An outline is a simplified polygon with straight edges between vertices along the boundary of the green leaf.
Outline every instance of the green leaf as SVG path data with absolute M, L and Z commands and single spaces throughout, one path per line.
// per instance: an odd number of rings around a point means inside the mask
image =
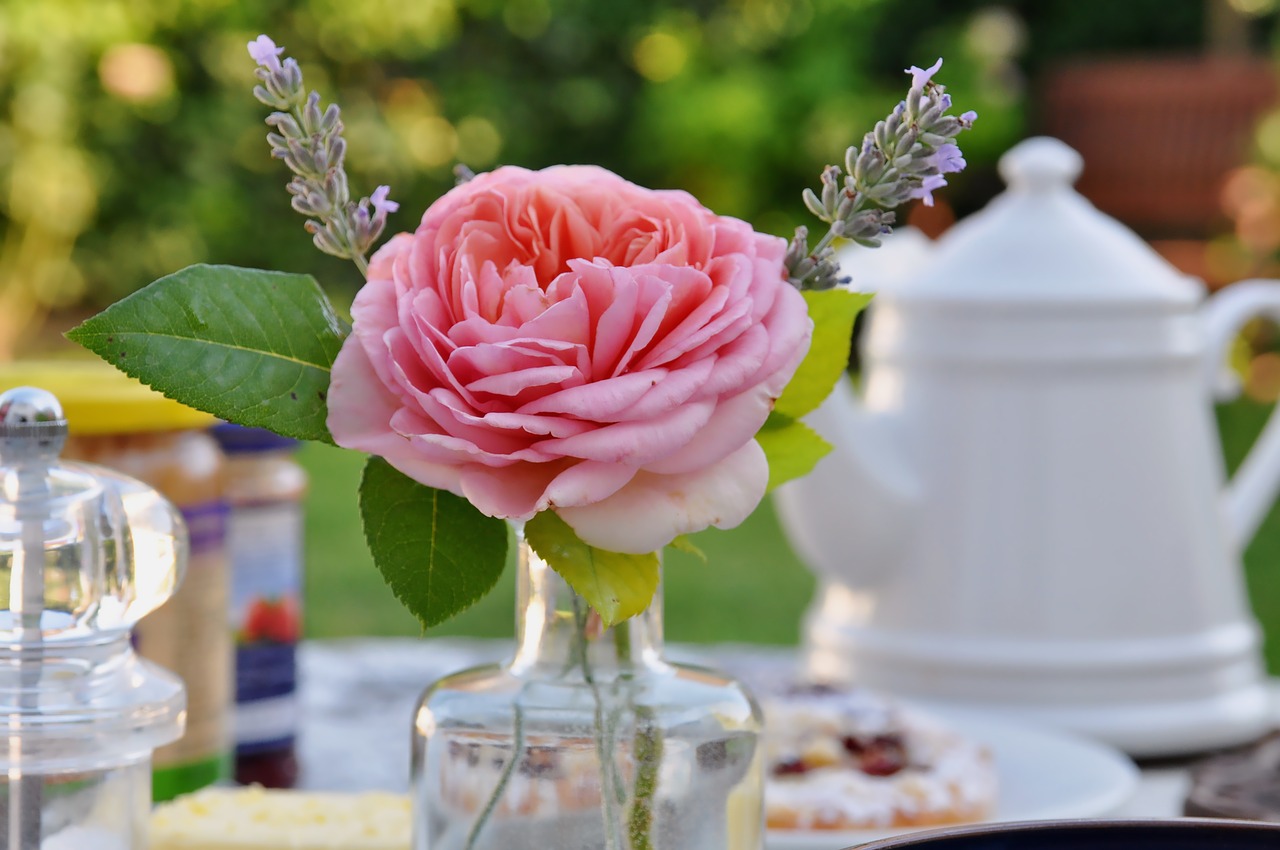
M 332 442 L 325 424 L 330 368 L 350 327 L 340 320 L 311 276 L 224 266 L 195 265 L 160 279 L 120 301 L 68 332 L 68 337 L 154 389 L 189 406 L 242 425 L 262 427 L 289 437 Z
M 611 552 L 595 548 L 582 541 L 568 524 L 550 509 L 536 515 L 524 525 L 525 538 L 534 551 L 564 578 L 600 615 L 606 626 L 612 626 L 645 610 L 653 599 L 659 580 L 659 558 L 656 552 L 639 555 Z
M 371 457 L 366 464 L 360 487 L 360 509 L 366 539 L 375 564 L 396 596 L 426 628 L 437 625 L 483 598 L 496 585 L 505 565 L 508 541 L 505 521 L 483 515 L 466 500 L 449 492 L 430 488 L 407 477 L 380 458 Z
M 826 440 L 802 422 L 774 412 L 770 416 L 765 425 L 756 435 L 756 439 L 763 449 L 769 464 L 768 491 L 787 481 L 807 475 L 821 458 L 833 448 Z
M 709 560 L 707 556 L 693 541 L 689 535 L 679 535 L 671 541 L 668 545 L 672 548 L 690 555 L 698 559 L 704 565 L 708 564 Z
M 817 407 L 831 391 L 836 381 L 847 370 L 854 320 L 872 298 L 872 294 L 852 292 L 841 288 L 828 290 L 803 292 L 814 327 L 812 341 L 809 352 L 774 407 L 776 413 L 798 420 Z

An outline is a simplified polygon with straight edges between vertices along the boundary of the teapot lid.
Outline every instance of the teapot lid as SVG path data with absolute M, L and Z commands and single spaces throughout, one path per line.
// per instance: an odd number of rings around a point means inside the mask
M 1178 271 L 1128 228 L 1098 210 L 1072 188 L 1083 167 L 1083 157 L 1064 143 L 1048 136 L 1024 140 L 1003 155 L 998 168 L 1008 188 L 981 211 L 960 222 L 937 241 L 932 257 L 920 271 L 881 295 L 878 300 L 1063 306 L 1068 304 L 1151 306 L 1194 304 L 1204 296 L 1201 282 Z

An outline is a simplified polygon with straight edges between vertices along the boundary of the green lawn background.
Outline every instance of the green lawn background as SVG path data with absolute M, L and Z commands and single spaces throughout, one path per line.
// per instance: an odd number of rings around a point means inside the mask
M 814 588 L 814 580 L 791 550 L 779 528 L 768 501 L 742 526 L 731 531 L 709 530 L 694 537 L 709 558 L 707 565 L 680 552 L 667 551 L 664 575 L 667 637 L 673 641 L 700 642 L 733 641 L 790 645 L 798 640 L 800 619 Z M 363 459 L 359 454 L 310 443 L 298 455 L 312 477 L 307 506 L 305 626 L 309 637 L 422 635 L 417 622 L 404 611 L 381 580 L 366 551 L 359 525 L 356 490 Z M 1269 667 L 1280 674 L 1280 510 L 1273 510 L 1246 554 L 1246 576 L 1255 610 L 1264 627 Z M 509 564 L 496 590 L 477 605 L 428 634 L 506 637 L 513 633 L 514 575 Z M 1234 470 L 1264 424 L 1269 408 L 1248 400 L 1219 408 L 1226 462 Z
M 693 537 L 709 558 L 706 564 L 684 553 L 668 550 L 664 556 L 664 597 L 667 639 L 691 642 L 737 641 L 788 644 L 798 640 L 799 619 L 815 582 L 787 545 L 767 502 L 745 524 L 731 531 L 709 530 Z M 357 509 L 357 487 L 364 456 L 319 444 L 307 444 L 298 456 L 312 478 L 307 500 L 305 629 L 309 637 L 423 634 L 418 624 L 398 603 L 373 565 L 364 544 Z M 431 629 L 428 635 L 512 636 L 514 623 L 514 571 L 510 562 L 495 591 L 451 621 Z

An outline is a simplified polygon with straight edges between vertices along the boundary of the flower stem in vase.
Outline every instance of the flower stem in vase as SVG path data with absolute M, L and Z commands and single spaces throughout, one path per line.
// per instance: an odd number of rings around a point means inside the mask
M 592 618 L 590 609 L 580 597 L 574 594 L 573 601 L 575 626 L 574 637 L 581 670 L 584 680 L 592 692 L 594 703 L 594 734 L 598 760 L 600 765 L 601 804 L 605 827 L 605 850 L 620 850 L 619 835 L 618 792 L 623 790 L 621 780 L 617 775 L 611 745 L 613 734 L 606 728 L 604 704 L 600 689 L 594 678 L 589 658 L 589 630 Z
M 654 850 L 651 836 L 653 819 L 653 801 L 656 795 L 663 745 L 661 734 L 654 712 L 649 707 L 635 706 L 636 728 L 633 741 L 633 752 L 636 765 L 635 791 L 628 815 L 631 850 Z
M 635 789 L 628 813 L 628 834 L 630 838 L 630 850 L 652 850 L 653 799 L 656 795 L 662 752 L 662 737 L 655 713 L 647 706 L 633 705 L 636 729 L 633 738 L 633 758 L 636 766 Z M 621 668 L 625 669 L 632 662 L 630 631 L 626 628 L 616 628 L 613 633 L 617 658 Z M 620 679 L 630 684 L 630 677 L 624 674 Z
M 524 752 L 525 742 L 523 709 L 517 696 L 513 709 L 514 718 L 511 754 L 490 797 L 468 835 L 466 846 L 466 850 L 475 850 L 481 833 L 496 809 Z

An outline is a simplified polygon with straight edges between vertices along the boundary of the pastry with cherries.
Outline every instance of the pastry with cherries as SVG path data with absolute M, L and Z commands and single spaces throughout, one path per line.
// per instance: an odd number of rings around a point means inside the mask
M 905 707 L 863 689 L 842 690 L 823 686 L 802 686 L 765 698 L 766 818 L 769 829 L 846 831 L 958 824 L 986 819 L 994 813 L 997 793 L 996 767 L 989 752 L 928 714 Z

